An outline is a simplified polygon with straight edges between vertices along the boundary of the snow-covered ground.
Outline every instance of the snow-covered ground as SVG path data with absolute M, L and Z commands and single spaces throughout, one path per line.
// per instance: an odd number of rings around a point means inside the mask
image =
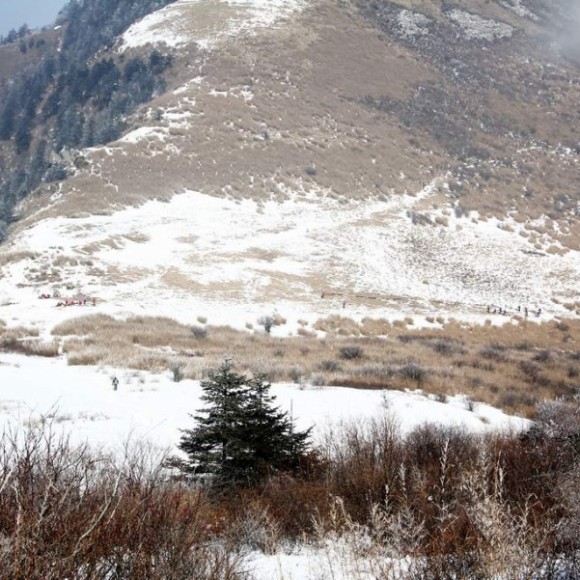
M 149 44 L 163 43 L 173 48 L 195 41 L 201 49 L 211 49 L 222 40 L 228 37 L 251 33 L 256 29 L 271 27 L 280 19 L 288 16 L 304 7 L 306 2 L 302 0 L 180 0 L 150 14 L 130 27 L 121 38 L 121 51 Z M 220 18 L 214 17 L 219 13 Z
M 194 425 L 190 415 L 202 408 L 200 383 L 196 381 L 173 382 L 169 375 L 110 368 L 68 366 L 63 358 L 48 359 L 11 354 L 0 354 L 0 433 L 6 429 L 15 434 L 22 427 L 48 420 L 57 435 L 60 431 L 70 436 L 73 443 L 89 442 L 92 447 L 122 456 L 134 446 L 144 446 L 154 453 L 175 452 L 181 429 Z M 527 420 L 509 416 L 485 404 L 470 405 L 461 397 L 450 398 L 445 404 L 419 392 L 369 391 L 333 387 L 305 388 L 290 384 L 274 384 L 272 390 L 281 408 L 291 413 L 299 428 L 313 427 L 314 442 L 321 441 L 342 424 L 356 423 L 362 425 L 374 418 L 390 417 L 403 434 L 422 424 L 431 423 L 482 434 L 491 430 L 517 432 L 529 424 Z M 244 557 L 243 567 L 254 580 L 363 580 L 376 578 L 376 570 L 384 570 L 386 565 L 393 565 L 395 570 L 405 569 L 405 561 L 388 563 L 381 554 L 374 558 L 356 553 L 357 543 L 340 538 L 326 538 L 323 545 L 307 545 L 279 546 L 272 554 L 254 550 Z M 113 390 L 112 379 L 115 375 L 119 380 L 118 390 Z
M 184 380 L 178 383 L 172 381 L 169 373 L 161 374 L 110 368 L 68 366 L 63 358 L 50 359 L 11 354 L 0 354 L 0 432 L 7 427 L 15 427 L 50 417 L 54 426 L 70 433 L 75 442 L 86 441 L 115 450 L 122 449 L 128 441 L 148 442 L 157 447 L 173 449 L 180 437 L 179 429 L 191 427 L 193 422 L 189 415 L 202 407 L 199 381 Z M 335 387 L 302 387 L 292 384 L 274 384 L 272 391 L 281 407 L 292 414 L 300 428 L 314 427 L 314 438 L 320 440 L 330 428 L 345 422 L 357 422 L 380 417 L 387 413 L 395 419 L 402 433 L 408 432 L 418 425 L 431 423 L 462 428 L 474 432 L 502 429 L 519 430 L 529 423 L 525 420 L 509 416 L 492 407 L 477 403 L 471 412 L 467 403 L 462 397 L 450 398 L 448 403 L 441 403 L 419 392 L 383 391 L 369 391 Z M 112 376 L 119 378 L 118 391 L 113 391 Z
M 86 314 L 86 309 L 55 307 L 55 301 L 37 300 L 39 293 L 53 293 L 56 288 L 64 296 L 81 292 L 98 298 L 96 310 L 117 316 L 162 314 L 190 324 L 202 315 L 211 325 L 224 324 L 240 328 L 275 310 L 289 321 L 275 331 L 282 334 L 295 333 L 300 319 L 310 322 L 335 313 L 358 320 L 365 316 L 394 320 L 412 316 L 416 326 L 427 325 L 426 317 L 440 316 L 472 322 L 506 323 L 509 317 L 488 315 L 486 305 L 495 303 L 514 315 L 517 305 L 543 309 L 540 320 L 557 315 L 571 315 L 560 303 L 575 295 L 580 272 L 580 254 L 573 251 L 562 254 L 543 252 L 520 234 L 525 226 L 511 221 L 483 220 L 474 215 L 462 217 L 428 208 L 434 184 L 416 195 L 395 195 L 380 201 L 339 200 L 325 195 L 289 193 L 285 202 L 238 200 L 190 192 L 174 196 L 170 202 L 151 201 L 140 207 L 125 209 L 109 215 L 46 219 L 19 234 L 4 252 L 33 252 L 35 257 L 6 261 L 0 279 L 0 318 L 10 325 L 22 324 L 36 326 L 42 334 L 64 319 Z M 418 214 L 428 217 L 429 225 L 416 224 Z M 442 216 L 447 226 L 436 223 Z M 545 233 L 546 246 L 553 244 Z

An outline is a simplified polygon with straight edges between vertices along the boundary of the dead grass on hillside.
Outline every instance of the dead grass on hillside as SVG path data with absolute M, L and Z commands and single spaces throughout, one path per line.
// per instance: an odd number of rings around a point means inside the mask
M 580 391 L 580 321 L 537 323 L 522 322 L 502 327 L 461 325 L 453 322 L 438 330 L 410 330 L 408 326 L 390 328 L 389 338 L 363 335 L 371 329 L 386 330 L 387 321 L 365 319 L 354 336 L 341 336 L 340 328 L 354 329 L 357 323 L 348 319 L 332 319 L 335 324 L 342 324 L 324 339 L 317 338 L 306 328 L 299 336 L 284 338 L 271 337 L 261 329 L 250 332 L 237 331 L 229 327 L 189 327 L 169 318 L 132 317 L 124 322 L 105 315 L 94 315 L 67 321 L 54 329 L 53 334 L 64 339 L 63 349 L 70 364 L 86 365 L 107 364 L 157 372 L 179 368 L 178 378 L 202 379 L 226 357 L 232 357 L 241 371 L 266 374 L 272 381 L 286 381 L 315 386 L 332 385 L 371 389 L 420 389 L 444 398 L 448 395 L 465 394 L 473 399 L 528 416 L 539 401 L 556 398 L 571 399 Z
M 59 345 L 58 340 L 46 341 L 38 339 L 39 333 L 37 329 L 26 328 L 21 326 L 15 327 L 8 327 L 5 322 L 0 320 L 0 352 L 7 352 L 18 353 L 32 356 L 55 357 L 59 355 Z
M 10 264 L 17 263 L 24 260 L 32 260 L 38 257 L 38 254 L 30 251 L 16 251 L 12 252 L 8 252 L 0 253 L 0 267 L 4 267 Z

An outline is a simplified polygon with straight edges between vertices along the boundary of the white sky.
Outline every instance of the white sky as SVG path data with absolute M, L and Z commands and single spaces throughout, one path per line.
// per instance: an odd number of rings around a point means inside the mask
M 0 35 L 6 35 L 9 30 L 13 28 L 18 29 L 23 23 L 27 23 L 31 28 L 41 27 L 52 23 L 60 10 L 67 2 L 67 0 L 0 0 Z

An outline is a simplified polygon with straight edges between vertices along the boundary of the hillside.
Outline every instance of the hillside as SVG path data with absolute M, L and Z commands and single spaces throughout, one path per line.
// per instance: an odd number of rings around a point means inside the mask
M 506 578 L 580 578 L 580 293 L 580 56 L 578 0 L 70 0 L 53 27 L 35 33 L 23 28 L 0 47 L 0 578 L 243 580 Z M 270 386 L 281 407 L 271 409 Z
M 218 322 L 243 327 L 262 313 L 278 309 L 288 318 L 312 320 L 335 313 L 359 320 L 368 315 L 390 319 L 443 316 L 483 322 L 489 304 L 516 317 L 526 307 L 547 317 L 575 315 L 580 307 L 576 290 L 579 273 L 578 125 L 579 72 L 564 4 L 505 2 L 421 3 L 314 1 L 211 3 L 181 0 L 127 26 L 98 57 L 129 79 L 128 64 L 154 53 L 171 59 L 149 101 L 122 118 L 123 136 L 103 146 L 61 149 L 56 158 L 57 180 L 47 178 L 20 204 L 2 275 L 5 301 L 18 304 L 44 289 L 70 293 L 71 288 L 100 296 L 114 311 L 135 311 L 135 289 L 139 287 L 140 305 L 150 314 L 167 314 L 176 307 L 188 318 L 218 314 Z M 78 113 L 97 126 L 111 107 L 98 111 L 99 88 Z M 167 205 L 147 205 L 121 214 L 116 211 L 154 199 L 167 201 L 182 193 Z M 34 252 L 34 267 L 18 261 L 26 250 Z M 35 322 L 53 317 L 41 312 Z

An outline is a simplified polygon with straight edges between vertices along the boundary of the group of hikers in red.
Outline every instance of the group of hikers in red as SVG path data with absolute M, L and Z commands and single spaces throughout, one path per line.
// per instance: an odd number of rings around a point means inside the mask
M 89 305 L 96 306 L 96 298 L 83 295 L 79 297 L 75 298 L 67 298 L 61 299 L 57 302 L 56 307 L 77 306 L 84 306 Z M 52 296 L 49 294 L 43 293 L 39 295 L 39 299 L 53 299 L 61 298 L 58 296 Z

